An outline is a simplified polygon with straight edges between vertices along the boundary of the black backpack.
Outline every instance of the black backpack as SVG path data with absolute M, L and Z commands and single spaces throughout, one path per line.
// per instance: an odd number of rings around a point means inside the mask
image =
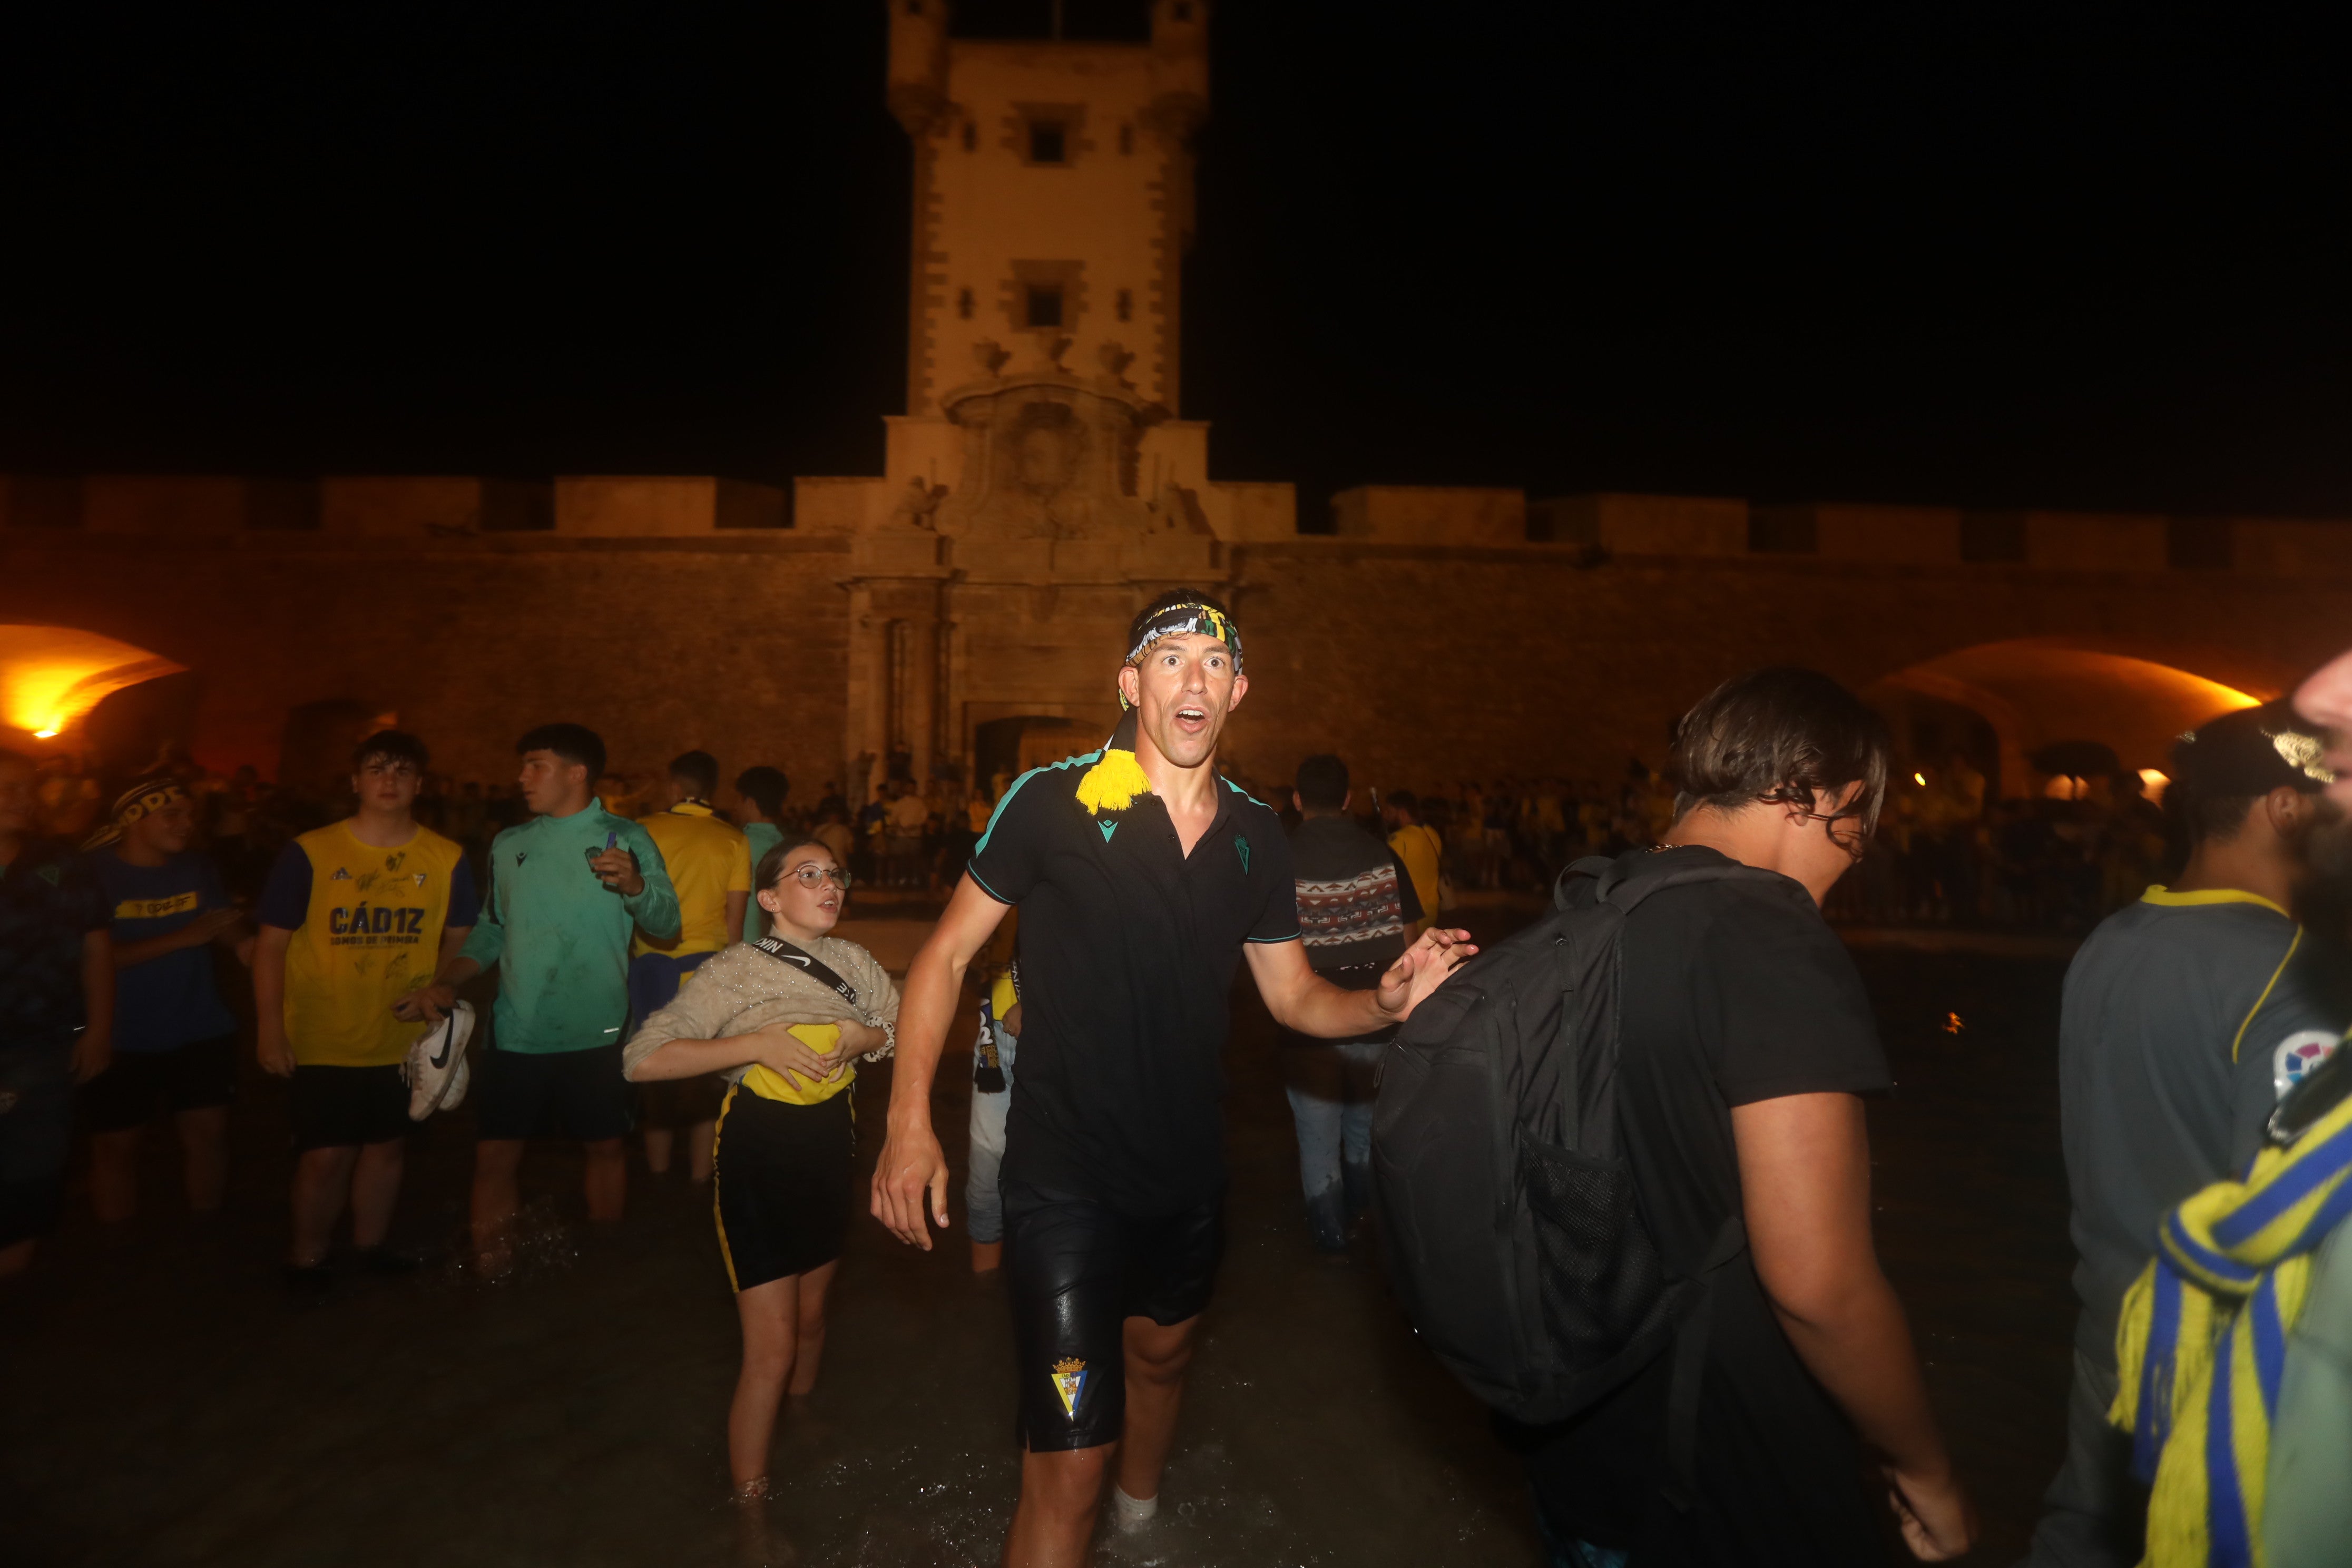
M 1578 861 L 1560 875 L 1549 915 L 1475 957 L 1419 1005 L 1385 1052 L 1372 1131 L 1372 1166 L 1390 1277 L 1411 1321 L 1441 1360 L 1483 1403 L 1528 1426 L 1560 1422 L 1596 1403 L 1675 1342 L 1677 1350 L 1667 1425 L 1675 1470 L 1687 1480 L 1707 1313 L 1706 1276 L 1745 1252 L 1745 1227 L 1732 1215 L 1703 1258 L 1668 1267 L 1641 1220 L 1615 1116 L 1623 922 L 1643 899 L 1668 887 L 1718 880 L 1784 881 L 1775 873 L 1728 863 L 1661 865 L 1594 857 Z

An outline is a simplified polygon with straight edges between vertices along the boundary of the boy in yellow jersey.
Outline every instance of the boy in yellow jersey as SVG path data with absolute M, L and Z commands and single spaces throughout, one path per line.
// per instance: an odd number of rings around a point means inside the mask
M 473 875 L 460 846 L 415 822 L 412 809 L 429 759 L 424 743 L 404 732 L 383 730 L 361 742 L 354 753 L 355 816 L 299 837 L 281 852 L 262 897 L 254 963 L 258 1058 L 265 1070 L 292 1079 L 291 1117 L 297 1160 L 292 1193 L 292 1237 L 287 1268 L 289 1289 L 316 1296 L 331 1283 L 323 1258 L 348 1196 L 353 1212 L 353 1241 L 371 1271 L 401 1272 L 415 1266 L 383 1245 L 403 1173 L 409 1098 L 400 1068 L 420 1025 L 454 1005 L 454 993 L 433 984 L 435 975 L 460 950 L 479 911 Z
M 717 790 L 719 767 L 710 753 L 696 749 L 670 763 L 667 781 L 668 809 L 640 819 L 668 868 L 678 906 L 679 931 L 675 937 L 656 940 L 639 931 L 632 943 L 629 974 L 630 1015 L 642 1023 L 675 998 L 682 983 L 713 953 L 733 942 L 743 929 L 751 882 L 751 863 L 747 835 L 714 815 L 710 802 Z M 641 1085 L 646 1167 L 656 1174 L 668 1171 L 677 1130 L 687 1129 L 689 1178 L 698 1184 L 711 1178 L 713 1137 L 725 1083 L 708 1074 Z
M 1437 915 L 1441 870 L 1442 841 L 1436 830 L 1420 820 L 1418 797 L 1411 791 L 1398 790 L 1389 796 L 1382 814 L 1392 829 L 1386 843 L 1405 868 L 1422 913 L 1420 918 L 1408 928 L 1408 937 L 1415 938 L 1433 924 Z

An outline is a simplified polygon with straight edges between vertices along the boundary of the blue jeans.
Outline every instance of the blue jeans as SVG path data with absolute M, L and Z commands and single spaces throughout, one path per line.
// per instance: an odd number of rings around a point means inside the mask
M 1369 1142 L 1374 1100 L 1373 1073 L 1386 1045 L 1374 1041 L 1320 1042 L 1286 1035 L 1283 1056 L 1287 1098 L 1293 1112 L 1298 1147 L 1303 1195 L 1311 1204 L 1331 1191 L 1342 1180 L 1342 1163 L 1361 1167 L 1369 1161 Z
M 971 1240 L 980 1244 L 996 1243 L 1003 1238 L 1003 1204 L 998 1179 L 1005 1143 L 1005 1128 L 1013 1079 L 1016 1037 L 992 1024 L 995 1044 L 1007 1087 L 1000 1093 L 973 1092 L 969 1121 L 970 1168 L 967 1184 L 967 1209 Z

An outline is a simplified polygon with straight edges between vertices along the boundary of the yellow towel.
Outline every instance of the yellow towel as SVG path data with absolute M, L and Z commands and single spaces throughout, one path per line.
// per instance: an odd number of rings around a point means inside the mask
M 812 1083 L 797 1073 L 780 1073 L 762 1065 L 752 1065 L 741 1079 L 743 1086 L 762 1099 L 803 1106 L 820 1104 L 850 1087 L 856 1078 L 855 1059 L 844 1060 L 831 1074 Z M 839 1046 L 840 1026 L 834 1024 L 792 1025 L 787 1031 L 820 1054 L 830 1054 Z

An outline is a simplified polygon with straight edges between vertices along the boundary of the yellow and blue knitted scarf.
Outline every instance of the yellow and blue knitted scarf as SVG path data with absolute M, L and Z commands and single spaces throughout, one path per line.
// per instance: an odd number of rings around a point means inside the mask
M 2126 1296 L 2116 1337 L 2121 1386 L 2109 1420 L 2134 1435 L 2134 1472 L 2152 1485 L 2144 1568 L 2258 1568 L 2265 1560 L 2260 1538 L 2272 1422 L 2275 1415 L 2288 1339 L 2304 1304 L 2315 1248 L 2352 1209 L 2352 1099 L 2346 1099 L 2285 1148 L 2264 1148 L 2242 1182 L 2218 1182 L 2188 1199 L 2161 1222 L 2157 1256 Z

